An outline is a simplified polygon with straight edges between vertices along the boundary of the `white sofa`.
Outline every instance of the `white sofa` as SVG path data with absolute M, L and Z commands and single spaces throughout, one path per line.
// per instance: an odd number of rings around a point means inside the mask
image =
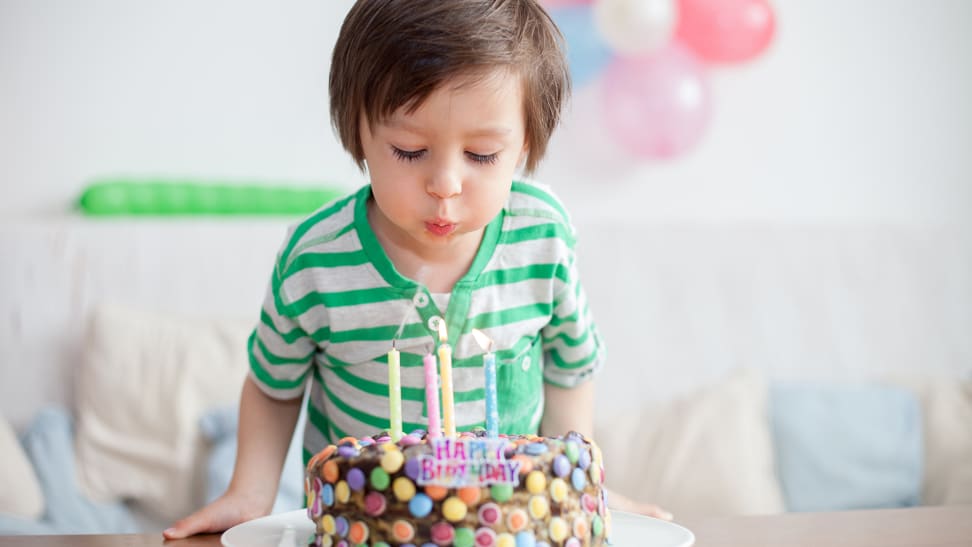
M 597 436 L 607 455 L 609 483 L 616 489 L 667 505 L 681 515 L 774 512 L 784 508 L 767 416 L 767 386 L 774 382 L 898 382 L 914 392 L 921 405 L 925 435 L 924 503 L 972 502 L 972 250 L 968 236 L 948 227 L 721 224 L 699 225 L 579 222 L 582 275 L 609 349 L 610 363 L 598 383 Z M 209 446 L 199 434 L 198 419 L 211 408 L 233 403 L 246 367 L 242 339 L 255 319 L 274 256 L 289 219 L 97 219 L 63 217 L 1 221 L 0 248 L 5 265 L 0 271 L 0 306 L 6 318 L 0 325 L 0 413 L 21 432 L 40 409 L 53 404 L 65 407 L 76 416 L 77 477 L 86 495 L 109 501 L 114 494 L 140 510 L 142 529 L 159 529 L 171 518 L 201 502 L 204 464 Z M 644 439 L 643 452 L 631 452 L 631 439 Z

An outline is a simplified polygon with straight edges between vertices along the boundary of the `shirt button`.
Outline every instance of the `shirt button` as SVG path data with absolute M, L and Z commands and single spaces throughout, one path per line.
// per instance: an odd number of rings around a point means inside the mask
M 528 371 L 532 363 L 531 357 L 528 355 L 523 358 L 521 363 L 521 367 L 523 371 Z
M 444 322 L 444 319 L 440 316 L 436 315 L 429 318 L 427 322 L 428 328 L 435 333 L 439 333 L 439 327 L 440 323 Z
M 419 308 L 423 308 L 429 305 L 429 298 L 427 294 L 421 291 L 419 291 L 414 295 L 412 300 L 414 305 Z

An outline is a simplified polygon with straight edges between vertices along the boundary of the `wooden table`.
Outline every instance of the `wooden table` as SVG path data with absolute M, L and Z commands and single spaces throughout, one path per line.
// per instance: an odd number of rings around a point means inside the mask
M 771 515 L 766 516 L 686 518 L 676 521 L 694 532 L 697 547 L 809 546 L 818 547 L 972 547 L 972 505 L 961 506 L 927 507 L 905 509 Z M 135 547 L 164 545 L 168 547 L 216 547 L 220 545 L 218 534 L 203 535 L 183 540 L 165 542 L 160 534 L 123 535 L 29 536 L 0 536 L 0 547 L 43 547 L 54 546 L 77 547 Z

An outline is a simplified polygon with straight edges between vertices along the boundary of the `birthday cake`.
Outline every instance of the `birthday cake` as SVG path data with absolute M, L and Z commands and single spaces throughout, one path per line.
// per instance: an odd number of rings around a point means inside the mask
M 421 431 L 402 436 L 396 443 L 387 434 L 360 439 L 348 437 L 318 453 L 308 463 L 305 480 L 308 516 L 316 523 L 315 546 L 403 546 L 428 545 L 467 547 L 574 547 L 607 545 L 610 523 L 605 497 L 603 461 L 595 443 L 573 431 L 562 437 L 510 436 L 487 437 L 484 431 L 464 432 L 455 437 L 438 436 L 431 438 Z

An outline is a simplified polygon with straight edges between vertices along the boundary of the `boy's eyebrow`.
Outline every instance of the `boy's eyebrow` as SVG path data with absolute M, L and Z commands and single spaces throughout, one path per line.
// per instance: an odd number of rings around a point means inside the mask
M 487 125 L 473 130 L 466 133 L 466 136 L 504 136 L 513 132 L 512 128 L 502 125 Z M 389 128 L 407 131 L 419 135 L 424 135 L 424 132 L 420 126 L 398 119 L 388 119 L 383 122 Z

